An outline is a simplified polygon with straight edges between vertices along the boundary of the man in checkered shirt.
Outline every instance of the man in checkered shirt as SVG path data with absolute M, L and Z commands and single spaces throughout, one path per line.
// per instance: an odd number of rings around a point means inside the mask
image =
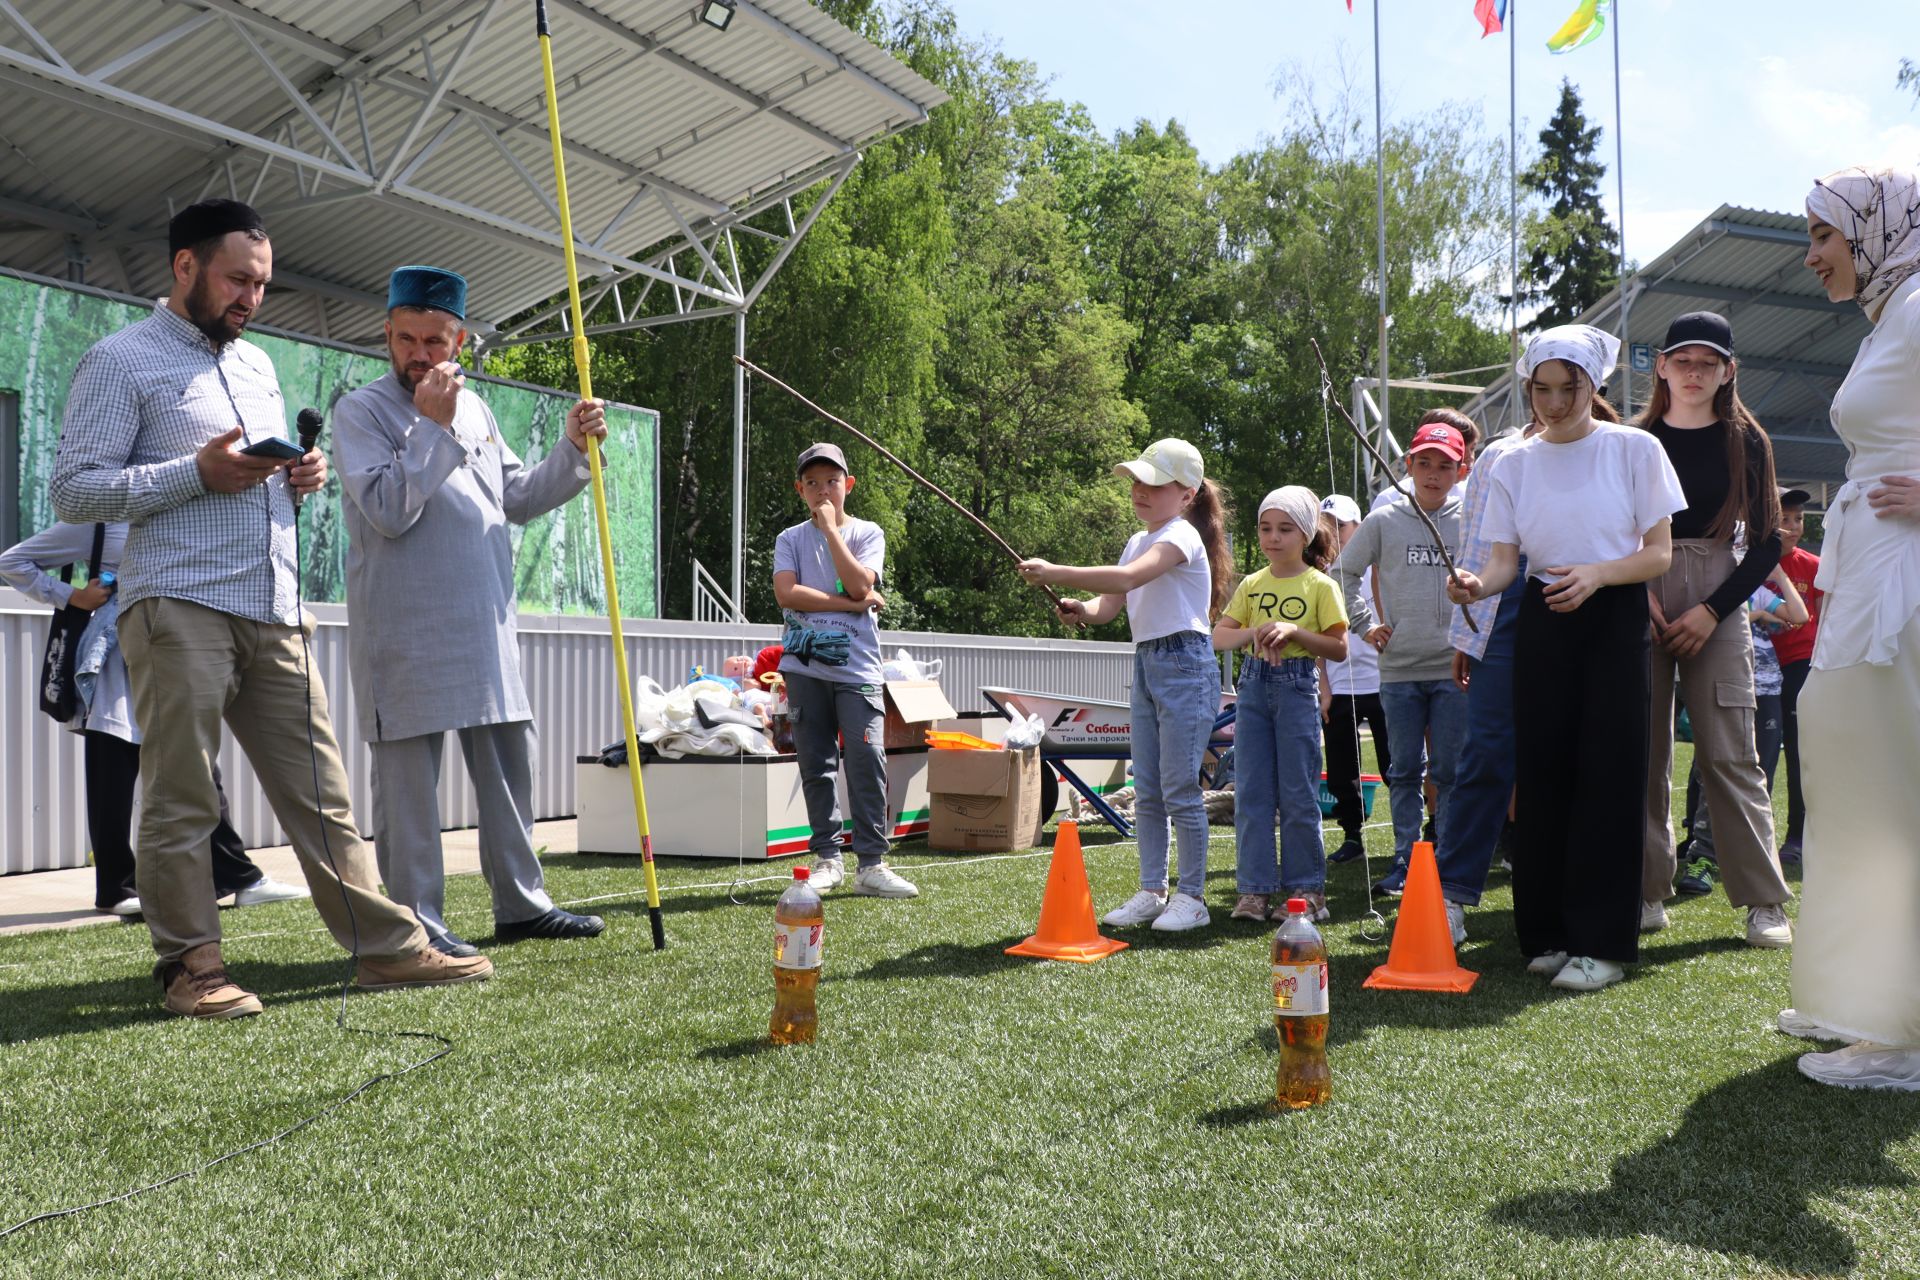
M 51 487 L 54 510 L 65 521 L 131 521 L 120 576 L 119 636 L 144 737 L 141 771 L 144 800 L 137 846 L 137 885 L 169 1011 L 195 1017 L 235 1017 L 261 1012 L 259 999 L 230 980 L 224 968 L 207 845 L 219 813 L 211 769 L 224 719 L 251 762 L 279 822 L 287 830 L 320 913 L 337 941 L 358 956 L 356 985 L 374 989 L 485 979 L 493 970 L 485 957 L 451 958 L 434 951 L 414 914 L 379 894 L 374 862 L 349 813 L 348 787 L 320 680 L 306 677 L 305 647 L 312 622 L 299 611 L 293 497 L 322 487 L 328 466 L 317 449 L 290 463 L 242 452 L 250 444 L 285 436 L 286 413 L 273 367 L 264 352 L 241 338 L 271 279 L 272 249 L 258 213 L 238 201 L 213 199 L 184 209 L 168 226 L 173 288 L 150 316 L 99 342 L 82 358 L 70 389 Z

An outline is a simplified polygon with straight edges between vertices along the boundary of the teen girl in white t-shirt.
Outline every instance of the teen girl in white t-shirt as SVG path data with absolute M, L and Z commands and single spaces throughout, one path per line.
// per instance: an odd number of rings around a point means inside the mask
M 1637 960 L 1651 644 L 1646 581 L 1664 572 L 1671 560 L 1670 517 L 1687 503 L 1672 464 L 1651 434 L 1623 425 L 1598 391 L 1618 358 L 1618 339 L 1585 325 L 1547 329 L 1532 339 L 1518 371 L 1542 431 L 1506 453 L 1489 475 L 1484 535 L 1491 546 L 1486 563 L 1448 587 L 1458 604 L 1500 593 L 1514 579 L 1521 554 L 1530 562 L 1516 638 L 1514 680 L 1519 846 L 1513 869 L 1516 931 L 1532 972 L 1552 974 L 1555 987 L 1594 991 L 1624 977 L 1622 965 Z
M 1023 579 L 1100 593 L 1091 600 L 1065 600 L 1059 612 L 1065 621 L 1097 624 L 1113 619 L 1125 606 L 1136 648 L 1131 699 L 1131 738 L 1141 890 L 1103 920 L 1119 927 L 1149 924 L 1158 931 L 1185 931 L 1210 922 L 1203 895 L 1209 829 L 1198 778 L 1202 759 L 1219 706 L 1219 669 L 1211 647 L 1211 619 L 1218 614 L 1233 581 L 1225 534 L 1226 507 L 1217 487 L 1206 479 L 1199 451 L 1185 441 L 1170 439 L 1152 443 L 1138 460 L 1117 464 L 1113 473 L 1132 479 L 1132 509 L 1146 527 L 1129 540 L 1117 566 L 1064 566 L 1033 558 L 1018 566 Z M 1178 844 L 1178 879 L 1171 897 L 1168 892 L 1169 822 Z

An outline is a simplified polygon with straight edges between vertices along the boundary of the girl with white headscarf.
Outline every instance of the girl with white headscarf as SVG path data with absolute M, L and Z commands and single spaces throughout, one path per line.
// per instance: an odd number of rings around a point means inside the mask
M 1508 451 L 1481 481 L 1488 486 L 1482 535 L 1491 546 L 1486 562 L 1448 587 L 1458 604 L 1498 594 L 1514 580 L 1523 553 L 1530 565 L 1515 639 L 1514 680 L 1518 820 L 1513 872 L 1516 932 L 1530 971 L 1551 976 L 1555 987 L 1588 992 L 1618 981 L 1638 955 L 1643 797 L 1648 765 L 1651 636 L 1646 581 L 1663 573 L 1671 561 L 1670 516 L 1687 505 L 1680 483 L 1662 447 L 1646 432 L 1622 426 L 1599 392 L 1618 358 L 1618 339 L 1585 325 L 1546 329 L 1531 340 L 1518 370 L 1541 432 Z
M 1849 449 L 1848 480 L 1829 505 L 1817 585 L 1826 593 L 1810 676 L 1800 698 L 1802 766 L 1807 797 L 1804 882 L 1793 970 L 1794 1007 L 1781 1015 L 1781 1028 L 1794 1034 L 1855 1042 L 1838 1051 L 1805 1055 L 1798 1066 L 1811 1079 L 1835 1085 L 1920 1091 L 1920 789 L 1913 784 L 1920 755 L 1920 177 L 1909 171 L 1851 168 L 1820 179 L 1807 199 L 1810 245 L 1806 260 L 1834 301 L 1855 299 L 1874 323 L 1832 405 L 1832 424 Z
M 1239 675 L 1235 746 L 1236 904 L 1230 916 L 1244 920 L 1285 919 L 1286 905 L 1272 901 L 1276 894 L 1307 900 L 1309 919 L 1326 920 L 1324 847 L 1317 796 L 1321 737 L 1316 660 L 1344 661 L 1348 653 L 1348 620 L 1342 591 L 1324 571 L 1337 546 L 1331 519 L 1322 522 L 1318 496 L 1304 486 L 1288 485 L 1268 492 L 1257 511 L 1258 545 L 1268 565 L 1242 579 L 1213 626 L 1212 641 L 1215 650 L 1250 649 Z M 1280 857 L 1275 850 L 1276 811 L 1280 821 Z

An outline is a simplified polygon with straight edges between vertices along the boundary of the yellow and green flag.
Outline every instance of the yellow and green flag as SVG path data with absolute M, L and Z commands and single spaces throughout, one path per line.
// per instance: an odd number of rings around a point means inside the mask
M 1547 46 L 1553 54 L 1565 53 L 1590 43 L 1599 38 L 1605 30 L 1604 0 L 1579 0 L 1575 10 L 1547 41 Z

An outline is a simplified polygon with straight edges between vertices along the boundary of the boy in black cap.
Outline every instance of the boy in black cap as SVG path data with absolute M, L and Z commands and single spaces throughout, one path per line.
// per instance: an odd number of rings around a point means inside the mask
M 774 553 L 774 593 L 787 618 L 781 666 L 793 715 L 795 744 L 811 830 L 812 885 L 824 893 L 844 880 L 835 783 L 844 759 L 852 821 L 851 843 L 858 860 L 853 889 L 860 895 L 905 898 L 917 896 L 918 889 L 885 864 L 889 831 L 883 727 L 882 674 L 876 615 L 883 602 L 876 588 L 884 567 L 885 537 L 879 525 L 847 515 L 844 504 L 855 483 L 841 449 L 831 443 L 817 443 L 798 455 L 796 487 L 811 517 L 779 534 Z

